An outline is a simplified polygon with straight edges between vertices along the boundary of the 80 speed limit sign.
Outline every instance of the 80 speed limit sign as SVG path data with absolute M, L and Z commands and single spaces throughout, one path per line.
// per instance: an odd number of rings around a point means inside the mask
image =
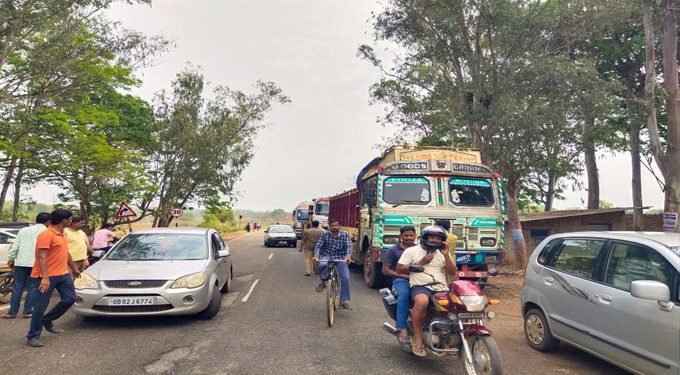
M 183 214 L 183 210 L 180 208 L 172 208 L 170 212 L 171 216 L 175 217 L 177 218 L 182 216 Z

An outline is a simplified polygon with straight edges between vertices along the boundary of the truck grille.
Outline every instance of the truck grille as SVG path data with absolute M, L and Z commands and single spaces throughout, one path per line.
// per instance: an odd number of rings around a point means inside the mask
M 96 305 L 92 308 L 95 310 L 104 312 L 125 313 L 157 312 L 169 310 L 174 307 L 170 304 L 164 304 L 162 305 L 155 305 L 133 306 L 116 306 Z
M 108 281 L 103 281 L 104 285 L 109 288 L 119 288 L 123 289 L 128 288 L 154 288 L 163 286 L 169 280 L 106 280 Z

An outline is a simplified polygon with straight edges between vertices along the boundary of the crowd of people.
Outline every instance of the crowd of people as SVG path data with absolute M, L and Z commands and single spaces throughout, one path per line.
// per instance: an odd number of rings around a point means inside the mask
M 23 294 L 26 289 L 26 297 L 22 311 L 21 318 L 30 319 L 30 326 L 26 337 L 29 346 L 40 347 L 44 346 L 41 336 L 43 329 L 56 335 L 62 331 L 53 324 L 75 303 L 76 298 L 74 280 L 79 278 L 81 273 L 89 264 L 89 256 L 96 250 L 108 250 L 111 242 L 118 238 L 111 230 L 112 224 L 106 223 L 94 233 L 92 244 L 83 229 L 86 223 L 85 218 L 73 215 L 71 211 L 59 208 L 50 213 L 42 212 L 37 215 L 35 224 L 21 229 L 9 251 L 8 266 L 12 269 L 14 280 L 9 311 L 0 317 L 7 319 L 17 319 Z M 60 301 L 47 312 L 48 303 L 55 289 L 59 293 Z

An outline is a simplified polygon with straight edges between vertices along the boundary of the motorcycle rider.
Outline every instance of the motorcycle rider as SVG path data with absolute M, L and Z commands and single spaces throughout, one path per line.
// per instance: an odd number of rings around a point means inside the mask
M 405 250 L 406 249 L 414 246 L 414 241 L 416 237 L 416 231 L 414 227 L 410 225 L 400 227 L 400 242 L 392 246 L 387 252 L 383 260 L 382 271 L 384 275 L 392 278 L 392 284 L 397 293 L 397 314 L 396 318 L 397 327 L 400 331 L 398 338 L 400 344 L 407 348 L 409 345 L 409 339 L 407 321 L 409 310 L 410 300 L 409 273 L 400 273 L 396 271 L 398 261 Z
M 423 345 L 422 330 L 422 323 L 427 311 L 429 302 L 434 292 L 446 290 L 447 272 L 455 280 L 456 267 L 448 253 L 450 248 L 444 245 L 448 234 L 444 229 L 435 225 L 424 228 L 421 232 L 420 244 L 406 249 L 399 260 L 397 266 L 397 273 L 409 274 L 409 280 L 413 305 L 411 312 L 413 332 L 411 347 L 414 354 L 422 357 L 428 355 Z M 411 264 L 423 266 L 425 272 L 409 273 L 409 268 Z M 439 284 L 430 285 L 433 281 Z

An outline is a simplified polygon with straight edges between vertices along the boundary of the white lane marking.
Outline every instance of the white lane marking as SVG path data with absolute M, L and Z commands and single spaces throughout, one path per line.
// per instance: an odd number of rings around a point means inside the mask
M 272 252 L 267 259 L 269 260 L 272 259 L 272 258 L 274 254 Z
M 242 303 L 247 302 L 256 285 L 258 284 L 259 280 L 260 279 L 256 279 L 253 283 L 250 289 L 246 295 L 245 295 L 241 301 Z
M 240 294 L 240 292 L 235 292 L 233 293 L 228 293 L 225 300 L 222 305 L 226 307 L 229 307 L 236 301 Z

